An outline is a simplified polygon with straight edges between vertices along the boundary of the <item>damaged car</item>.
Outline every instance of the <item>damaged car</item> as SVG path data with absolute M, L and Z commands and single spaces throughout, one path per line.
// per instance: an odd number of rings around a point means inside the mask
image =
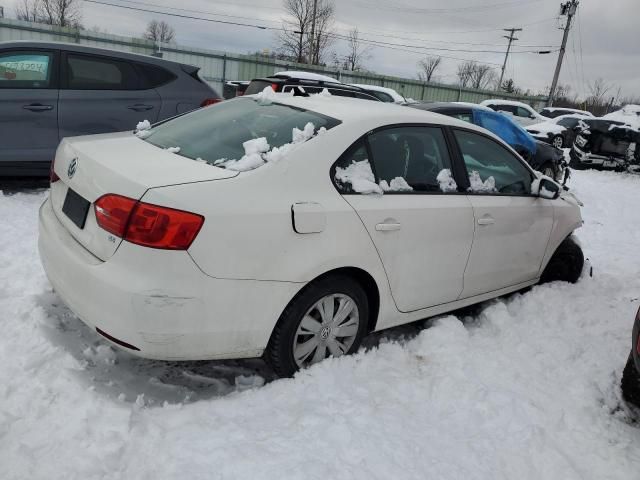
M 551 145 L 535 138 L 507 115 L 495 111 L 485 106 L 470 103 L 458 102 L 435 102 L 433 103 L 415 103 L 407 105 L 413 108 L 430 111 L 459 119 L 483 127 L 498 136 L 512 147 L 532 168 L 557 181 L 566 184 L 569 174 L 563 152 Z
M 637 146 L 640 141 L 640 130 L 622 122 L 601 118 L 584 121 L 570 152 L 570 167 L 576 169 L 594 168 L 621 171 L 631 170 L 638 171 L 640 163 L 640 152 Z
M 534 138 L 550 144 L 559 149 L 569 147 L 574 143 L 579 128 L 580 121 L 589 118 L 594 118 L 581 115 L 573 114 L 554 117 L 543 122 L 526 127 L 526 129 Z

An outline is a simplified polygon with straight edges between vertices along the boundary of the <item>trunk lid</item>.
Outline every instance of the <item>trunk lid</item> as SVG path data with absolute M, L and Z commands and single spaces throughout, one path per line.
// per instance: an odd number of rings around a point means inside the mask
M 54 212 L 60 221 L 75 239 L 97 258 L 105 261 L 114 254 L 122 240 L 98 226 L 93 205 L 98 198 L 109 193 L 121 195 L 139 200 L 149 188 L 181 184 L 225 179 L 237 176 L 238 172 L 230 171 L 177 155 L 140 139 L 128 132 L 112 134 L 98 135 L 63 139 L 57 151 L 54 168 L 60 179 L 52 184 L 50 194 Z M 88 202 L 88 206 L 69 191 L 70 189 Z M 84 216 L 84 225 L 78 225 L 78 216 Z M 77 211 L 87 209 L 86 217 Z M 64 209 L 65 199 L 69 203 Z M 75 214 L 69 214 L 70 210 L 75 210 Z M 73 162 L 76 168 L 69 168 Z

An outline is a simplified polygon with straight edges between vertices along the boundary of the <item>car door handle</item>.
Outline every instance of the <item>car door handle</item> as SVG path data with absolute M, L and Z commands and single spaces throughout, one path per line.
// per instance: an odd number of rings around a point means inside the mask
M 380 223 L 375 226 L 376 231 L 391 231 L 400 230 L 402 224 L 398 223 Z
M 28 105 L 24 105 L 23 108 L 24 109 L 36 112 L 44 111 L 48 111 L 53 109 L 53 105 L 34 104 L 30 104 Z
M 479 218 L 477 221 L 478 225 L 491 225 L 495 223 L 495 219 L 489 216 L 484 216 L 486 217 Z
M 131 105 L 127 107 L 130 109 L 136 111 L 145 111 L 150 110 L 154 108 L 155 107 L 151 105 L 141 104 L 134 104 L 136 105 Z

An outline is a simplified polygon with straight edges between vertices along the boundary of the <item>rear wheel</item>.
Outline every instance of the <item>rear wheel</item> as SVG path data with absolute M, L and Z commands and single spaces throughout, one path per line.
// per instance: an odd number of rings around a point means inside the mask
M 573 283 L 577 282 L 582 272 L 584 264 L 584 256 L 581 247 L 570 236 L 562 242 L 553 255 L 542 274 L 540 282 L 543 283 L 554 281 L 565 281 Z
M 640 375 L 635 366 L 632 355 L 630 355 L 623 372 L 621 383 L 621 387 L 623 398 L 628 402 L 640 408 Z
M 561 135 L 557 135 L 553 137 L 552 142 L 551 142 L 553 146 L 559 149 L 563 148 L 564 144 L 564 139 Z
M 277 375 L 282 377 L 291 376 L 298 370 L 319 362 L 330 356 L 337 357 L 357 351 L 366 332 L 369 316 L 367 296 L 361 285 L 350 277 L 339 275 L 330 275 L 311 283 L 293 299 L 282 314 L 273 332 L 265 353 L 265 358 Z

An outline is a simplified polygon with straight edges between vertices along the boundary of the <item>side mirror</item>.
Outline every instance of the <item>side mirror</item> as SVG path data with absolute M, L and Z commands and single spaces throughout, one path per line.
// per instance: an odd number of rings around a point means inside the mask
M 560 186 L 548 177 L 544 176 L 540 176 L 537 180 L 533 182 L 532 187 L 532 194 L 545 199 L 553 200 L 558 198 L 560 194 Z

